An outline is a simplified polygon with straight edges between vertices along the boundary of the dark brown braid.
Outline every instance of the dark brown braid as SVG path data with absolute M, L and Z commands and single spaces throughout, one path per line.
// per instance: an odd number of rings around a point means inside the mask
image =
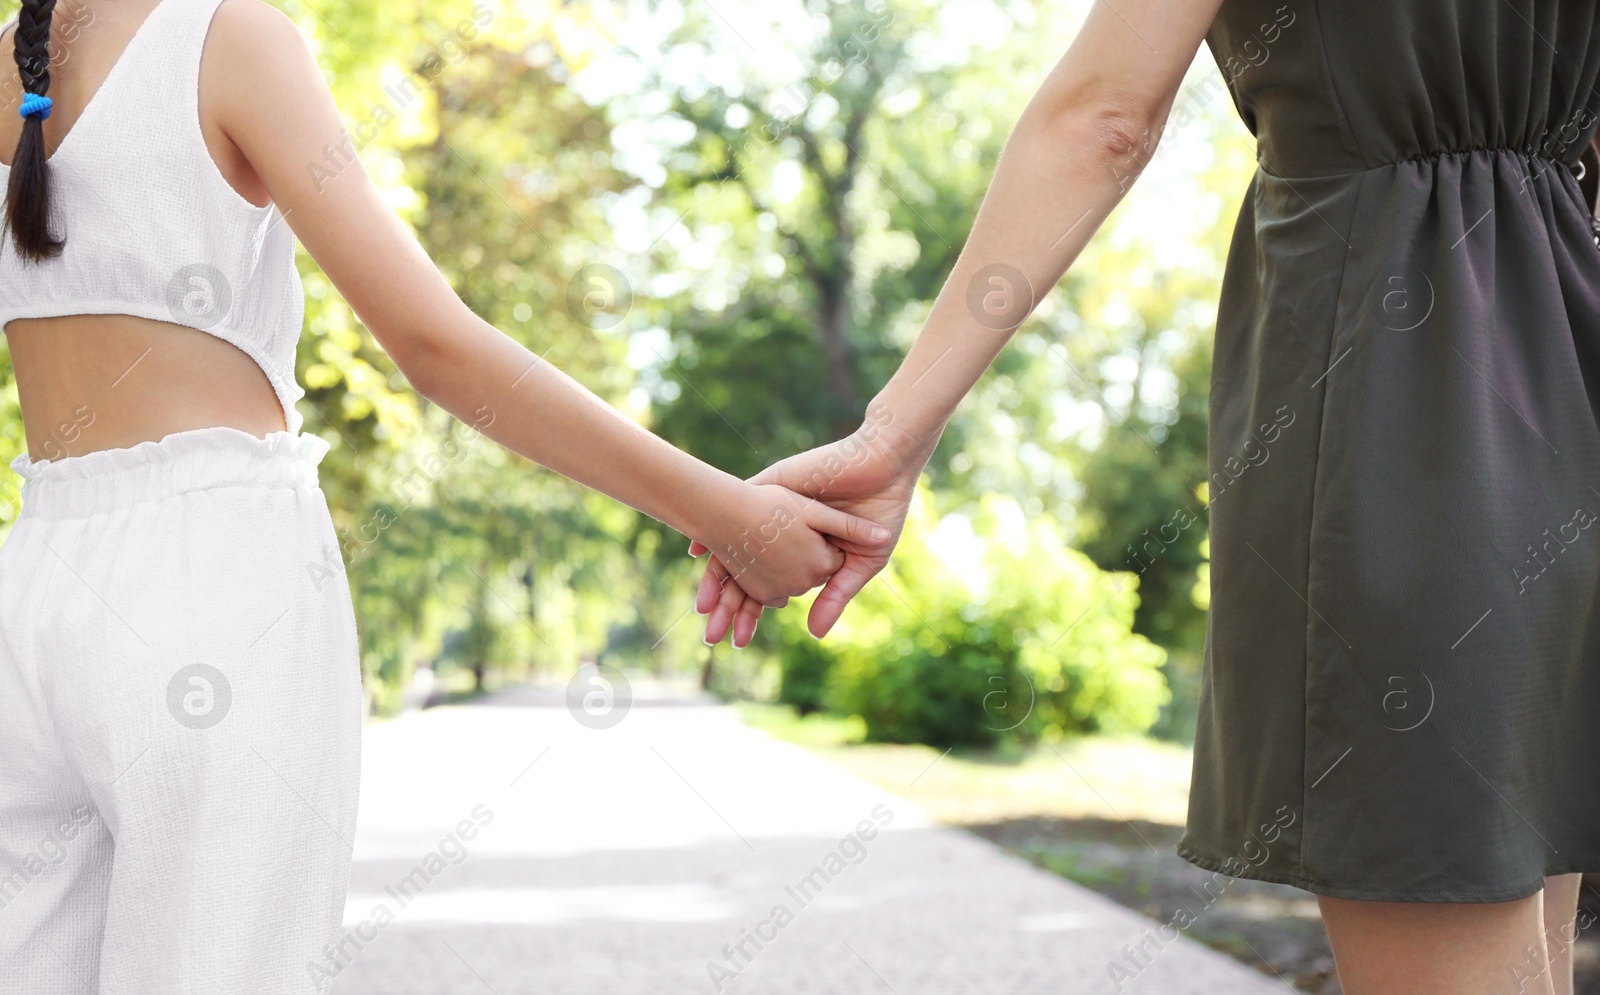
M 39 261 L 60 255 L 65 242 L 53 236 L 49 230 L 50 184 L 42 117 L 34 116 L 25 119 L 10 171 L 5 226 L 14 239 L 18 253 L 25 259 Z M 50 28 L 57 0 L 23 0 L 15 34 L 15 58 L 25 93 L 45 96 L 50 86 Z

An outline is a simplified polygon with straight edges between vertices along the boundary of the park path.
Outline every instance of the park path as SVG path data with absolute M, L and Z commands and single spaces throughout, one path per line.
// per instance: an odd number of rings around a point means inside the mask
M 335 974 L 334 995 L 677 995 L 815 993 L 819 995 L 1069 995 L 1123 991 L 1156 995 L 1256 995 L 1288 989 L 1182 936 L 1167 942 L 1157 924 L 965 833 L 933 826 L 916 807 L 796 747 L 749 728 L 726 706 L 640 688 L 624 718 L 610 729 L 588 729 L 573 718 L 560 691 L 519 688 L 466 705 L 437 708 L 369 726 L 344 952 L 321 969 Z M 1142 970 L 1127 957 L 1143 941 Z M 1125 968 L 1119 987 L 1107 963 Z

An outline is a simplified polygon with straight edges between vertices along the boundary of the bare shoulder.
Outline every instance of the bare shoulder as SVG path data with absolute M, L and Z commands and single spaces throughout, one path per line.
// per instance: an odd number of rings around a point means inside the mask
M 297 56 L 306 51 L 306 42 L 299 29 L 287 14 L 263 0 L 224 0 L 217 9 L 211 27 L 208 44 L 230 64 L 245 66 L 257 66 L 289 56 Z
M 293 21 L 282 10 L 265 0 L 222 0 L 215 14 L 213 30 L 256 31 L 286 33 L 298 36 L 299 32 Z
M 202 82 L 209 103 L 230 135 L 237 137 L 233 125 L 245 123 L 260 114 L 264 104 L 293 100 L 327 86 L 306 39 L 291 17 L 264 0 L 224 0 L 217 9 L 209 32 Z

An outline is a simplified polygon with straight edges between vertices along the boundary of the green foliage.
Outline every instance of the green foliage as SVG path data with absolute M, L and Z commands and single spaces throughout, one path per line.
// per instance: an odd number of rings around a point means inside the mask
M 794 707 L 802 716 L 824 711 L 828 706 L 827 687 L 837 653 L 810 635 L 803 623 L 803 619 L 798 610 L 777 616 L 780 623 L 772 627 L 776 654 L 780 667 L 779 689 L 776 699 L 778 703 Z
M 680 445 L 705 446 L 732 472 L 751 473 L 792 451 L 842 437 L 859 424 L 867 401 L 894 370 L 908 323 L 936 296 L 974 212 L 1005 132 L 994 126 L 996 72 L 980 59 L 931 71 L 914 55 L 915 40 L 935 30 L 936 5 L 913 0 L 861 4 L 813 0 L 802 4 L 816 27 L 809 37 L 793 39 L 806 71 L 794 78 L 766 76 L 755 70 L 729 86 L 684 85 L 659 75 L 654 85 L 672 96 L 669 116 L 687 126 L 657 200 L 702 228 L 719 228 L 725 249 L 708 277 L 684 289 L 661 320 L 672 332 L 675 355 L 655 394 L 661 434 Z M 671 41 L 676 52 L 694 51 L 721 29 L 716 19 L 697 11 Z M 1008 21 L 1010 15 L 999 5 L 978 15 Z
M 755 650 L 706 650 L 688 605 L 696 572 L 679 535 L 499 449 L 418 397 L 311 258 L 300 256 L 308 304 L 297 369 L 308 427 L 335 445 L 321 469 L 355 596 L 367 687 L 381 709 L 391 706 L 419 660 L 493 684 L 536 673 L 564 677 L 583 655 L 657 673 L 705 671 L 707 686 L 729 695 L 776 697 L 802 711 L 857 716 L 876 739 L 977 744 L 1150 727 L 1181 736 L 1191 713 L 1204 629 L 1205 541 L 1203 497 L 1208 338 L 1229 226 L 1252 161 L 1248 140 L 1223 96 L 1195 113 L 1200 165 L 1185 174 L 1187 230 L 1128 217 L 1151 186 L 1142 182 L 965 403 L 928 468 L 942 516 L 924 499 L 896 562 L 824 644 L 805 633 L 803 606 L 768 616 Z M 715 10 L 675 0 L 643 5 L 668 16 L 655 44 L 618 54 L 617 8 L 605 4 L 509 5 L 497 0 L 354 0 L 338 5 L 272 0 L 301 25 L 351 127 L 361 163 L 473 311 L 689 451 L 739 476 L 850 430 L 915 333 L 960 248 L 1012 121 L 1069 40 L 1086 0 L 978 0 L 958 7 L 927 0 L 794 0 L 753 7 L 735 35 Z M 568 289 L 585 266 L 616 266 L 633 303 L 601 323 L 571 304 Z M 0 351 L 0 463 L 25 448 L 9 352 Z M 636 83 L 594 98 L 579 78 L 597 62 L 604 76 L 632 60 Z M 18 510 L 17 478 L 0 473 L 0 536 Z M 1175 539 L 1145 546 L 1181 508 L 1198 515 Z M 1156 260 L 1155 248 L 1189 240 L 1188 257 Z M 797 29 L 750 34 L 764 16 Z
M 746 723 L 785 741 L 815 748 L 826 748 L 856 745 L 866 741 L 866 728 L 859 716 L 834 716 L 821 713 L 802 714 L 793 708 L 782 705 L 751 702 L 742 702 L 737 705 L 737 712 Z
M 895 560 L 880 581 L 867 589 L 824 643 L 812 641 L 798 612 L 780 616 L 778 637 L 788 673 L 795 672 L 802 685 L 779 700 L 824 702 L 836 713 L 863 717 L 870 740 L 955 746 L 1050 739 L 1083 732 L 1142 733 L 1154 723 L 1168 693 L 1160 671 L 1165 652 L 1129 629 L 1138 598 L 1132 575 L 1099 571 L 1083 554 L 1066 546 L 1056 525 L 1043 517 L 1025 518 L 1016 503 L 997 497 L 984 500 L 971 518 L 936 515 L 928 491 L 921 490 Z

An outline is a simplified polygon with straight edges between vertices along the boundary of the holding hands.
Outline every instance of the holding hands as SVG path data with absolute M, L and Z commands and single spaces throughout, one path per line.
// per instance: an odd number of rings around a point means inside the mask
M 892 545 L 894 533 L 868 519 L 807 498 L 786 487 L 759 478 L 745 483 L 730 478 L 727 493 L 715 496 L 716 518 L 704 533 L 708 540 L 695 542 L 700 550 L 712 549 L 725 574 L 737 576 L 741 599 L 748 599 L 758 611 L 763 606 L 782 607 L 791 595 L 810 591 L 835 575 L 847 561 L 844 549 L 874 550 Z
M 819 529 L 831 537 L 829 569 L 805 590 L 826 583 L 809 611 L 808 630 L 819 639 L 829 632 L 851 600 L 886 566 L 904 525 L 918 477 L 931 455 L 937 439 L 919 440 L 895 427 L 889 409 L 879 406 L 863 426 L 847 438 L 788 458 L 766 469 L 749 481 L 763 490 L 778 489 L 813 516 L 799 521 L 833 522 L 827 515 L 842 516 L 841 527 Z M 772 600 L 761 596 L 763 580 L 751 558 L 739 558 L 696 541 L 689 551 L 696 556 L 711 552 L 696 598 L 696 611 L 707 616 L 705 642 L 717 644 L 732 630 L 734 646 L 742 648 L 752 641 L 763 607 L 782 607 L 788 599 Z M 846 526 L 864 520 L 876 524 L 883 536 L 852 535 Z

